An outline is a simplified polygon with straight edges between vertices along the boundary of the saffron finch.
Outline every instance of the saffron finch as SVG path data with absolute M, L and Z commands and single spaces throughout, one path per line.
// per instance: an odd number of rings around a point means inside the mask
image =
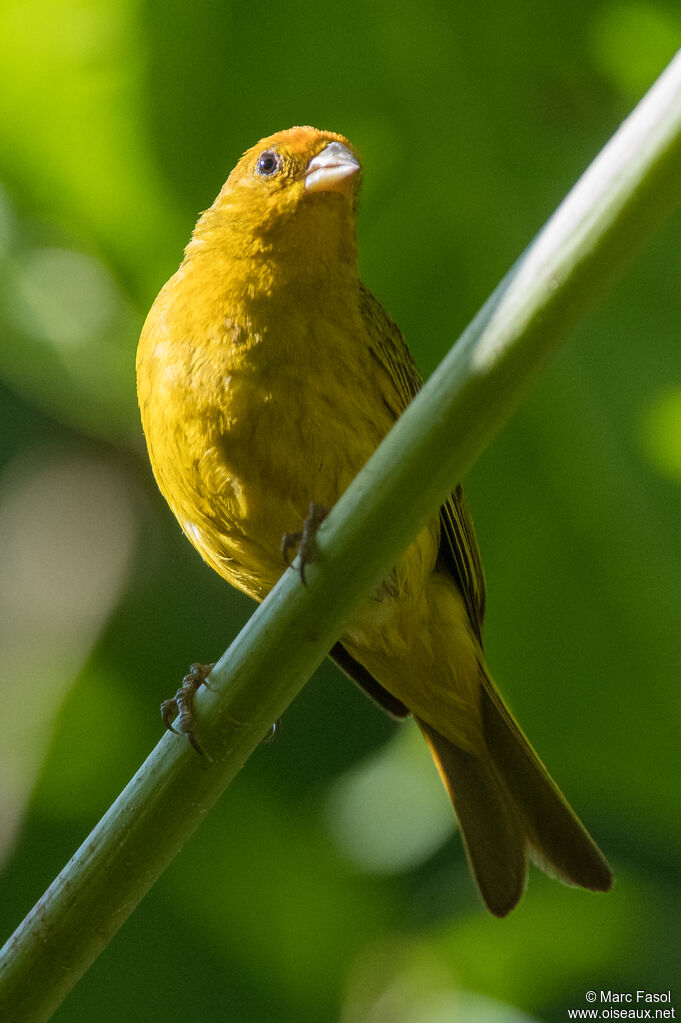
M 240 159 L 212 206 L 200 217 L 179 269 L 158 294 L 144 326 L 137 356 L 139 404 L 151 462 L 159 486 L 190 541 L 220 576 L 257 600 L 263 599 L 285 570 L 281 538 L 302 528 L 310 506 L 331 508 L 423 384 L 398 327 L 358 277 L 356 217 L 361 168 L 356 152 L 342 135 L 299 126 L 263 139 Z M 603 892 L 612 884 L 609 866 L 509 713 L 487 669 L 481 641 L 486 591 L 474 532 L 460 485 L 396 564 L 376 595 L 358 612 L 330 654 L 340 667 L 394 716 L 414 715 L 451 797 L 472 871 L 488 908 L 501 917 L 516 905 L 525 887 L 528 857 L 550 874 L 572 884 Z

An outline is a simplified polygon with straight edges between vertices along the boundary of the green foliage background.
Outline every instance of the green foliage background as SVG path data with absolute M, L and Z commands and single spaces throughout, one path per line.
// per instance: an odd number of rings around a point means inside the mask
M 178 261 L 199 210 L 208 206 L 242 151 L 267 133 L 299 122 L 345 132 L 365 159 L 359 242 L 364 279 L 397 318 L 424 372 L 432 369 L 517 255 L 681 43 L 679 5 L 660 1 L 462 4 L 433 0 L 286 4 L 161 0 L 5 0 L 0 8 L 0 687 L 3 723 L 0 733 L 0 925 L 9 935 L 161 735 L 157 707 L 192 661 L 217 658 L 248 616 L 252 606 L 210 573 L 187 544 L 156 491 L 145 457 L 134 397 L 134 349 L 145 312 Z M 681 492 L 680 229 L 672 224 L 553 364 L 539 388 L 466 480 L 489 578 L 487 646 L 491 666 L 526 730 L 613 863 L 618 883 L 606 898 L 566 889 L 533 871 L 526 899 L 506 922 L 487 917 L 476 897 L 437 777 L 410 728 L 390 723 L 328 665 L 321 669 L 286 715 L 277 741 L 260 748 L 212 815 L 55 1017 L 58 1021 L 191 1019 L 296 1023 L 510 1023 L 563 1020 L 591 989 L 668 991 L 681 1002 L 680 788 L 681 555 L 677 538 Z

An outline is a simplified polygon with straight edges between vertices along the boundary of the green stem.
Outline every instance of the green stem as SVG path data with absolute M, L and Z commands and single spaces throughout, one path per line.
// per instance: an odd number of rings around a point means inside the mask
M 327 518 L 318 536 L 319 558 L 308 570 L 309 589 L 304 588 L 295 572 L 287 571 L 212 672 L 212 689 L 199 692 L 197 714 L 201 742 L 211 759 L 198 757 L 183 739 L 167 734 L 0 952 L 0 1018 L 7 1023 L 34 1023 L 48 1019 L 153 884 L 341 634 L 354 609 L 364 601 L 520 401 L 549 354 L 588 307 L 681 200 L 681 59 L 678 55 L 573 190 L 526 253 L 514 267 Z

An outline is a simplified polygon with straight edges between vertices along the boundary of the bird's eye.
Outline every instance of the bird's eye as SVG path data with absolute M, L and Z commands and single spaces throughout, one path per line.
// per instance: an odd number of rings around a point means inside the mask
M 256 171 L 259 175 L 267 177 L 273 176 L 279 169 L 280 165 L 280 157 L 274 150 L 266 150 L 259 157 L 256 164 Z

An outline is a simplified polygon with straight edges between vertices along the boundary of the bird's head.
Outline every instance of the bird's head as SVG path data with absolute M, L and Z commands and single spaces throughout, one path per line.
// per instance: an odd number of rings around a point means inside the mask
M 293 127 L 263 139 L 244 154 L 230 175 L 212 207 L 205 213 L 197 226 L 194 240 L 215 246 L 223 244 L 236 254 L 236 248 L 248 258 L 298 261 L 302 266 L 337 261 L 354 263 L 356 259 L 355 219 L 361 175 L 360 163 L 349 142 L 342 135 L 309 127 Z
M 230 175 L 221 193 L 228 201 L 253 205 L 264 220 L 275 221 L 295 214 L 302 206 L 309 205 L 313 207 L 329 200 L 339 208 L 342 201 L 352 210 L 356 208 L 360 171 L 360 163 L 348 140 L 339 134 L 310 127 L 294 127 L 265 138 L 246 152 Z

